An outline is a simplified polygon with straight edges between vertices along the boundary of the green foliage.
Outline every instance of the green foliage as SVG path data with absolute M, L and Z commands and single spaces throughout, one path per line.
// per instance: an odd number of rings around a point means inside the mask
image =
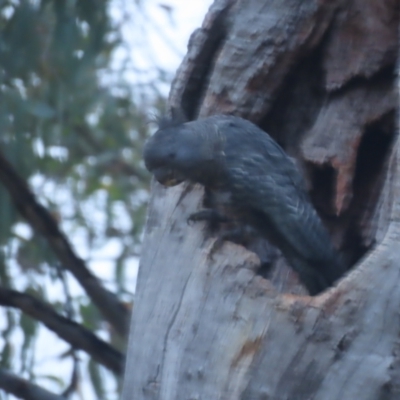
M 97 0 L 5 0 L 0 2 L 0 142 L 1 150 L 21 176 L 29 182 L 33 191 L 52 214 L 72 242 L 89 251 L 85 256 L 96 272 L 96 260 L 91 252 L 103 248 L 110 240 L 119 245 L 108 264 L 113 268 L 112 281 L 105 283 L 117 292 L 129 305 L 132 301 L 132 287 L 126 287 L 126 268 L 140 250 L 140 236 L 144 223 L 149 177 L 142 164 L 141 155 L 143 142 L 149 133 L 148 116 L 162 111 L 165 101 L 153 82 L 143 86 L 128 84 L 117 74 L 117 85 L 108 86 L 107 81 L 111 79 L 107 72 L 113 52 L 121 42 L 118 27 L 113 26 L 109 10 L 111 1 Z M 30 292 L 52 303 L 57 311 L 66 312 L 62 305 L 68 297 L 68 293 L 61 290 L 58 297 L 49 292 L 49 282 L 60 285 L 59 264 L 44 240 L 39 237 L 20 219 L 5 189 L 0 185 L 0 247 L 2 254 L 0 269 L 0 285 Z M 16 373 L 24 371 L 35 376 L 35 347 L 37 339 L 37 322 L 15 311 L 4 309 L 0 315 L 2 321 L 0 341 L 1 363 Z M 72 294 L 72 306 L 77 321 L 95 331 L 106 333 L 112 343 L 121 342 L 101 320 L 101 316 L 84 293 Z M 98 398 L 107 398 L 98 366 L 92 360 L 85 365 Z M 13 338 L 17 333 L 22 336 L 18 350 L 13 343 Z M 54 375 L 53 380 L 68 379 Z

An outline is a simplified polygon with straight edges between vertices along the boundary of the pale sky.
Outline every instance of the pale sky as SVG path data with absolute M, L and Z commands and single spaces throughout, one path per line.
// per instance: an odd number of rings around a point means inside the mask
M 115 21 L 122 26 L 123 39 L 129 46 L 121 47 L 115 54 L 114 62 L 117 64 L 128 57 L 131 61 L 132 70 L 127 72 L 127 77 L 131 82 L 145 81 L 154 77 L 156 68 L 160 67 L 172 73 L 176 70 L 186 52 L 188 40 L 194 29 L 200 27 L 205 14 L 212 3 L 212 0 L 194 0 L 190 1 L 184 0 L 148 0 L 142 1 L 142 10 L 138 14 L 134 2 L 123 0 L 114 0 L 111 12 Z

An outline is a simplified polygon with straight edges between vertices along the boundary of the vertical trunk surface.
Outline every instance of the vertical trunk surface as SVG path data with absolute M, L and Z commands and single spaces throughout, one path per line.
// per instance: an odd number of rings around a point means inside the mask
M 185 219 L 202 205 L 202 187 L 183 185 L 166 189 L 155 183 L 153 187 L 131 328 L 122 400 L 155 399 L 159 400 L 194 399 L 332 400 L 336 399 L 385 400 L 400 398 L 400 245 L 400 170 L 397 131 L 398 88 L 395 71 L 398 48 L 399 0 L 215 0 L 202 26 L 191 38 L 187 54 L 176 76 L 170 95 L 170 108 L 181 110 L 191 119 L 217 113 L 235 114 L 249 119 L 271 134 L 297 162 L 306 177 L 314 204 L 349 266 L 349 273 L 334 287 L 317 297 L 308 297 L 294 274 L 271 246 L 266 244 L 264 253 L 257 255 L 238 245 L 227 243 L 211 259 L 207 256 L 215 239 L 205 238 L 201 223 L 190 227 Z M 268 264 L 268 274 L 260 274 L 260 261 Z

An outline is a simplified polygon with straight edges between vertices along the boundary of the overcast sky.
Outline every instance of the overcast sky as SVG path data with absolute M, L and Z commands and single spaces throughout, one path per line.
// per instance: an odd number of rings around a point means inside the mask
M 119 48 L 114 57 L 115 69 L 118 69 L 121 60 L 129 59 L 131 63 L 126 76 L 133 82 L 143 81 L 153 78 L 157 68 L 161 68 L 174 73 L 186 52 L 188 42 L 190 35 L 196 28 L 200 27 L 205 14 L 212 3 L 212 0 L 146 0 L 142 1 L 140 14 L 133 2 L 124 0 L 113 0 L 111 12 L 114 19 L 122 28 L 123 40 L 128 46 Z

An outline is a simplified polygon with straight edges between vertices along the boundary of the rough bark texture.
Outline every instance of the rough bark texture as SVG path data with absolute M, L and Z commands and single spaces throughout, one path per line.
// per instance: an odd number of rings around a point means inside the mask
M 171 89 L 170 109 L 181 109 L 191 119 L 221 112 L 247 117 L 270 133 L 296 160 L 306 176 L 314 204 L 332 234 L 333 240 L 353 269 L 334 287 L 314 299 L 302 294 L 291 272 L 280 257 L 273 258 L 267 280 L 259 272 L 259 258 L 242 247 L 227 242 L 212 259 L 207 257 L 214 239 L 206 239 L 201 225 L 189 226 L 185 219 L 202 205 L 202 188 L 183 185 L 168 190 L 154 183 L 140 269 L 134 315 L 132 320 L 122 400 L 151 399 L 169 400 L 182 399 L 332 400 L 337 399 L 386 400 L 400 398 L 400 350 L 399 331 L 400 283 L 400 151 L 396 133 L 398 98 L 395 69 L 398 46 L 399 2 L 394 0 L 303 0 L 216 0 L 200 29 L 193 34 L 187 53 Z

